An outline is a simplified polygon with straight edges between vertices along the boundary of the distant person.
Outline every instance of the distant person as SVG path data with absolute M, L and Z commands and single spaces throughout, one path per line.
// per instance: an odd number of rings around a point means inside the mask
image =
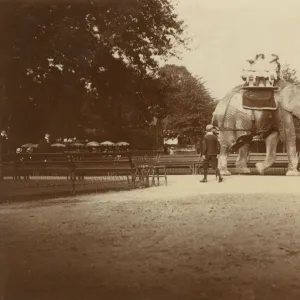
M 174 155 L 175 154 L 174 149 L 172 146 L 170 149 L 170 155 Z
M 50 138 L 50 134 L 48 133 L 47 132 L 42 140 L 40 140 L 38 147 L 38 152 L 41 153 L 51 153 L 51 147 Z M 46 156 L 43 158 L 46 163 L 48 160 L 48 158 Z
M 46 133 L 43 139 L 40 140 L 38 147 L 39 152 L 42 153 L 49 153 L 51 149 L 50 138 L 50 134 L 48 133 Z
M 167 145 L 164 145 L 163 150 L 164 155 L 168 155 L 169 153 Z
M 1 133 L 1 141 L 0 139 L 1 145 L 1 155 L 6 155 L 10 153 L 9 140 L 7 133 L 5 130 L 2 130 Z
M 204 178 L 199 182 L 205 183 L 207 182 L 207 178 L 209 165 L 211 163 L 212 168 L 217 171 L 216 172 L 216 178 L 220 180 L 217 180 L 222 183 L 223 179 L 218 168 L 218 157 L 217 159 L 219 152 L 219 144 L 217 136 L 213 133 L 214 129 L 213 125 L 210 124 L 206 126 L 206 130 L 207 132 L 203 140 L 203 149 L 202 154 L 203 158 L 203 162 Z
M 272 75 L 274 76 L 276 82 L 277 81 L 281 79 L 281 77 L 280 79 L 281 71 L 281 66 L 279 62 L 279 56 L 275 54 L 270 55 L 273 57 L 270 62 L 271 65 L 273 65 L 272 71 L 273 71 Z

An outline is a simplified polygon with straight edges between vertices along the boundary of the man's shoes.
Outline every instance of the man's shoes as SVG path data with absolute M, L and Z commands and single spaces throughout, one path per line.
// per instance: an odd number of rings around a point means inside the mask
M 223 178 L 221 177 L 220 176 L 218 181 L 219 183 L 223 182 Z
M 199 182 L 204 183 L 208 182 L 207 181 L 207 180 L 208 179 L 204 178 Z

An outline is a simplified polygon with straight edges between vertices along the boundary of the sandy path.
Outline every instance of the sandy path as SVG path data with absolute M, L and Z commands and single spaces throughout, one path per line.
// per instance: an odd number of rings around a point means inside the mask
M 180 182 L 172 180 L 169 186 L 136 191 L 93 196 L 86 196 L 71 200 L 0 206 L 0 230 L 1 236 L 0 255 L 0 295 L 6 300 L 97 300 L 101 299 L 110 300 L 182 299 L 225 300 L 260 299 L 285 300 L 300 299 L 300 197 L 295 194 L 262 194 L 261 177 L 257 179 L 258 194 L 241 194 L 241 190 L 229 195 L 230 186 L 242 179 L 231 178 L 221 187 L 213 182 L 200 187 L 195 178 L 185 176 Z M 279 179 L 265 179 L 273 181 Z

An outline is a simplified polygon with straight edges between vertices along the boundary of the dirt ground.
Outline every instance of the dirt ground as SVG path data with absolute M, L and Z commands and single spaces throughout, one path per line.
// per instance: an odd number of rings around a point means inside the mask
M 124 300 L 167 300 L 199 299 L 204 300 L 243 300 L 258 299 L 287 300 L 300 299 L 300 198 L 297 186 L 300 178 L 272 177 L 231 177 L 221 184 L 211 181 L 206 185 L 200 184 L 198 176 L 180 176 L 170 178 L 170 185 L 139 190 L 79 197 L 69 199 L 13 204 L 2 204 L 0 208 L 0 299 L 9 300 Z

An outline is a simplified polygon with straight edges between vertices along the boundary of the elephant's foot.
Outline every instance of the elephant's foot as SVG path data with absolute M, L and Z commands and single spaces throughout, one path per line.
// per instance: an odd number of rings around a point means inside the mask
M 260 162 L 258 163 L 256 163 L 256 168 L 259 174 L 263 175 L 266 168 L 264 164 L 265 163 Z
M 296 169 L 291 169 L 293 170 L 288 170 L 288 173 L 287 171 L 286 176 L 300 176 L 300 172 Z
M 231 173 L 227 170 L 229 169 L 224 169 L 226 170 L 220 170 L 221 177 L 222 176 L 231 176 Z
M 236 173 L 241 174 L 247 174 L 251 173 L 250 169 L 246 167 L 237 167 L 236 169 Z

